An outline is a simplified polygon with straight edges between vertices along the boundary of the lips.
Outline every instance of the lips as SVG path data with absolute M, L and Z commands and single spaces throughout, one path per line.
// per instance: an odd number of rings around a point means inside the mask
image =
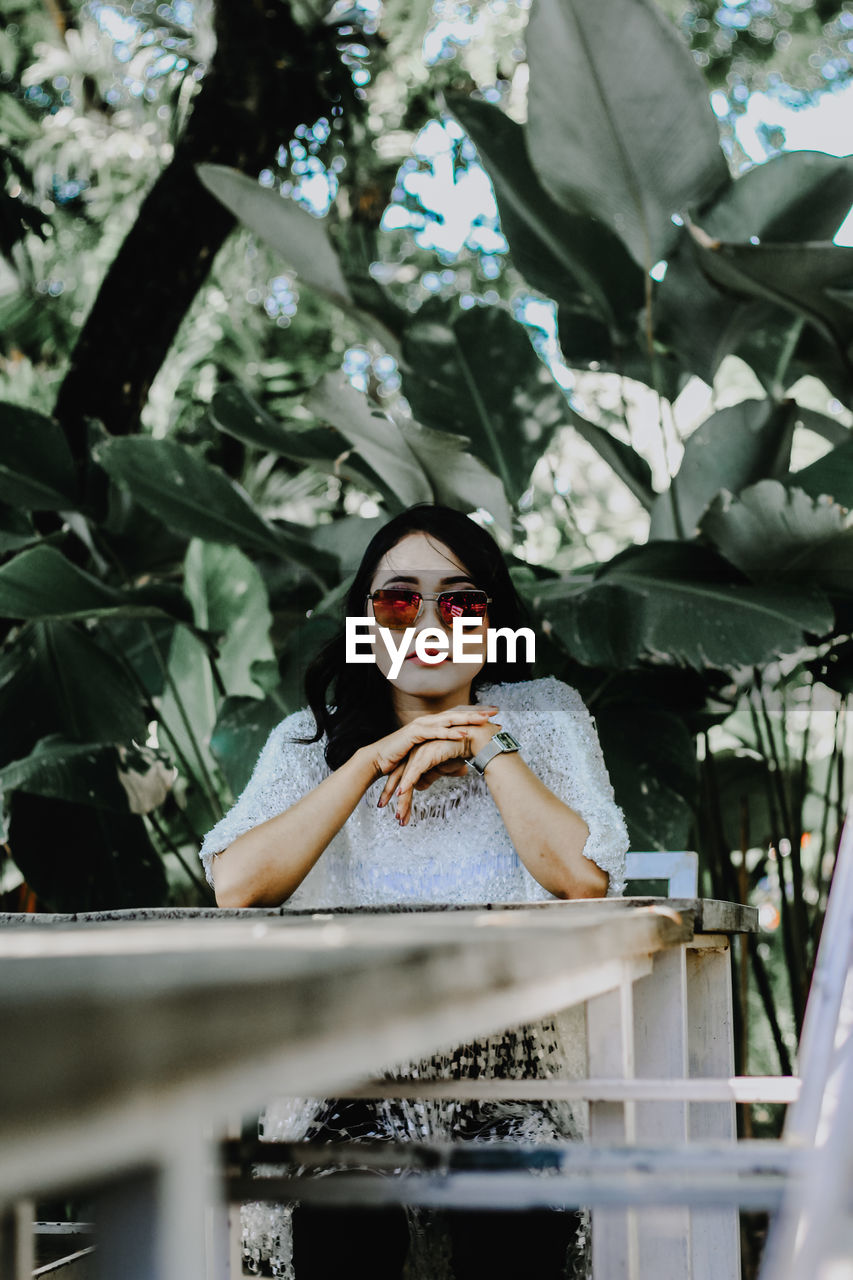
M 440 655 L 444 661 L 448 656 L 447 652 L 438 648 L 425 648 L 424 653 L 428 656 L 435 656 Z M 439 664 L 423 662 L 421 658 L 414 651 L 406 657 L 406 661 L 412 661 L 423 666 L 434 666 Z

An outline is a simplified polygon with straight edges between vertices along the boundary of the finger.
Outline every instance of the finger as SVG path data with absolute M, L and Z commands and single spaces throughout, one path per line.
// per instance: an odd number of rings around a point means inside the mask
M 377 807 L 384 807 L 390 799 L 403 773 L 405 766 L 405 759 L 395 767 L 388 776 L 384 787 L 377 803 Z

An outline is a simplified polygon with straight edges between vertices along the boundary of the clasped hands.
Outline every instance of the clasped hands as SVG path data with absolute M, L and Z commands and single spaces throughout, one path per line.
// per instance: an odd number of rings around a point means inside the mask
M 396 818 L 401 825 L 406 825 L 410 819 L 413 789 L 425 790 L 442 775 L 459 775 L 466 771 L 466 761 L 478 753 L 502 726 L 491 719 L 499 709 L 495 705 L 461 705 L 445 711 L 418 717 L 373 745 L 374 763 L 380 776 L 388 775 L 377 806 L 384 807 L 397 793 Z

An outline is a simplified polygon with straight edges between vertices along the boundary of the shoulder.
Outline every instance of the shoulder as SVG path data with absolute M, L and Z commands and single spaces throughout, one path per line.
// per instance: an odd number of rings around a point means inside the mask
M 325 744 L 325 735 L 313 742 L 303 742 L 298 740 L 313 737 L 316 733 L 317 726 L 313 713 L 306 707 L 293 712 L 277 724 L 272 730 L 261 753 L 259 764 L 264 766 L 269 770 L 274 770 L 284 762 L 290 763 L 300 760 L 307 762 L 318 756 L 322 757 Z

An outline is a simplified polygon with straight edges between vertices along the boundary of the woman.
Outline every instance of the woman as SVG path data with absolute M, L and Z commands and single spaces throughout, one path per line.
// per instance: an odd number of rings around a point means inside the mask
M 378 637 L 374 664 L 346 663 L 343 633 L 320 654 L 305 678 L 309 707 L 287 718 L 270 736 L 245 792 L 204 842 L 201 854 L 220 906 L 290 905 L 303 908 L 533 901 L 621 894 L 627 838 L 592 722 L 577 693 L 553 677 L 532 680 L 528 664 L 485 653 L 487 628 L 519 628 L 522 613 L 500 550 L 488 533 L 456 510 L 423 503 L 390 520 L 369 543 L 347 598 L 347 617 L 371 617 L 407 648 L 395 679 L 392 653 Z M 267 1108 L 261 1130 L 268 1139 L 300 1136 L 449 1137 L 531 1140 L 580 1136 L 570 1104 L 417 1102 L 331 1103 L 284 1101 Z M 535 1238 L 537 1275 L 582 1277 L 586 1270 L 583 1220 L 572 1214 L 504 1215 L 503 1230 L 471 1235 L 478 1216 L 451 1214 L 443 1225 L 434 1214 L 409 1211 L 412 1245 L 406 1276 L 512 1274 Z M 492 1074 L 517 1078 L 555 1074 L 583 1051 L 576 1024 L 571 1045 L 561 1044 L 560 1028 L 552 1020 L 491 1037 L 425 1062 L 394 1067 L 396 1076 Z M 406 1242 L 393 1234 L 392 1216 L 350 1215 L 346 1232 L 322 1230 L 320 1214 L 297 1210 L 293 1234 L 296 1279 L 335 1274 L 345 1263 L 323 1253 L 345 1239 L 347 1250 L 367 1249 L 371 1275 L 399 1276 Z M 293 1276 L 288 1210 L 258 1205 L 244 1209 L 244 1236 L 252 1263 L 270 1262 L 273 1274 Z M 438 655 L 455 616 L 467 619 L 466 652 L 480 652 L 473 664 Z M 421 645 L 422 659 L 414 651 L 419 632 L 438 627 Z M 361 1228 L 372 1233 L 362 1246 L 352 1240 Z

